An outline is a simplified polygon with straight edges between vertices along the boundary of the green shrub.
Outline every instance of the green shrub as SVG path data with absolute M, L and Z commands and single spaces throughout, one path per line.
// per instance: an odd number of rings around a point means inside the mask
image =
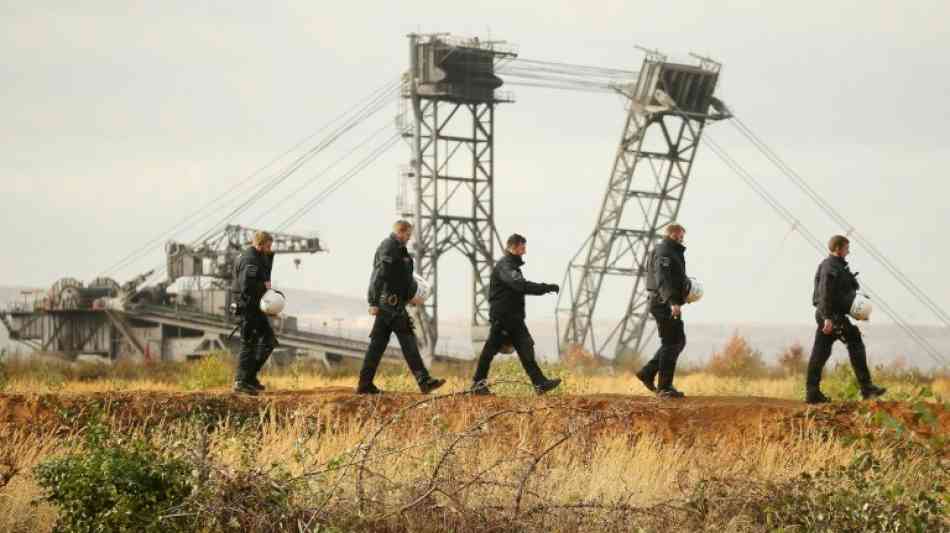
M 231 356 L 226 352 L 218 352 L 206 356 L 187 364 L 185 369 L 178 382 L 181 386 L 189 390 L 204 390 L 226 386 L 234 380 L 234 366 Z
M 94 362 L 78 362 L 74 364 L 70 377 L 79 381 L 95 381 L 105 379 L 111 376 L 111 368 L 109 364 Z
M 148 531 L 169 531 L 172 525 L 161 518 L 163 513 L 182 503 L 191 491 L 189 465 L 181 460 L 167 457 L 140 439 L 127 441 L 114 437 L 105 426 L 95 423 L 89 426 L 84 448 L 62 457 L 45 461 L 35 468 L 34 475 L 45 493 L 42 499 L 58 507 L 59 515 L 56 530 L 61 532 Z
M 889 480 L 890 469 L 884 466 L 869 453 L 861 453 L 847 466 L 832 470 L 822 471 L 813 476 L 806 474 L 792 481 L 775 486 L 774 496 L 768 499 L 760 509 L 760 520 L 770 527 L 796 526 L 806 531 L 939 531 L 946 527 L 944 503 L 947 493 L 938 476 L 929 482 L 926 487 L 914 490 Z
M 826 374 L 822 381 L 822 387 L 829 396 L 835 400 L 861 401 L 860 386 L 849 363 L 842 362 L 835 365 L 831 371 Z
M 866 452 L 857 455 L 849 465 L 823 470 L 815 474 L 806 473 L 790 480 L 775 482 L 712 479 L 696 484 L 685 503 L 693 521 L 687 529 L 703 530 L 724 524 L 747 524 L 749 530 L 826 532 L 849 531 L 874 532 L 921 532 L 948 531 L 946 473 L 912 481 L 901 478 L 899 462 L 886 466 Z

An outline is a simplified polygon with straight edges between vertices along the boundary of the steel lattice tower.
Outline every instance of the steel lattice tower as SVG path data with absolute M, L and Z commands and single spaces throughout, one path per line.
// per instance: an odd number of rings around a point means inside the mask
M 594 230 L 574 257 L 567 270 L 565 293 L 571 298 L 567 305 L 558 304 L 558 326 L 562 352 L 570 345 L 578 345 L 596 355 L 603 355 L 614 342 L 614 356 L 640 352 L 649 313 L 649 294 L 646 290 L 644 276 L 648 259 L 663 228 L 677 218 L 706 120 L 726 118 L 725 108 L 713 95 L 718 79 L 720 64 L 702 57 L 698 66 L 668 63 L 663 55 L 652 51 L 647 53 L 636 84 L 619 90 L 627 98 L 628 110 L 623 132 Z M 634 278 L 628 303 L 618 323 L 603 340 L 595 338 L 594 328 L 595 312 L 606 275 Z M 710 113 L 711 105 L 717 112 Z
M 409 141 L 413 155 L 410 169 L 402 173 L 403 190 L 397 203 L 400 214 L 414 221 L 415 228 L 412 247 L 417 272 L 432 285 L 432 295 L 423 307 L 413 307 L 420 330 L 419 338 L 425 355 L 432 358 L 438 340 L 439 298 L 439 258 L 448 251 L 457 250 L 471 262 L 472 270 L 470 323 L 473 344 L 483 341 L 488 329 L 488 288 L 497 239 L 494 221 L 494 120 L 496 103 L 512 101 L 495 90 L 503 83 L 493 72 L 497 60 L 515 57 L 515 53 L 492 42 L 453 39 L 443 35 L 412 35 L 410 39 L 410 70 L 403 80 L 403 98 L 411 107 L 412 121 L 402 121 L 403 135 Z

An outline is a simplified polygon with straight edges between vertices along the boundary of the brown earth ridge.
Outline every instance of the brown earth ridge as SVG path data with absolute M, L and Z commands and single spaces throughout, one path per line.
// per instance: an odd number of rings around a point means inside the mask
M 225 393 L 113 392 L 74 394 L 0 394 L 0 440 L 13 433 L 71 433 L 79 431 L 92 419 L 102 420 L 115 428 L 153 429 L 172 423 L 194 421 L 211 428 L 223 423 L 259 424 L 297 420 L 321 432 L 356 431 L 369 434 L 381 429 L 408 436 L 426 428 L 446 432 L 488 432 L 515 445 L 559 434 L 582 434 L 594 439 L 603 434 L 628 435 L 632 441 L 646 434 L 663 440 L 700 445 L 747 441 L 751 439 L 784 442 L 809 431 L 826 432 L 838 436 L 857 436 L 883 428 L 871 424 L 875 414 L 884 412 L 914 439 L 946 435 L 950 429 L 950 410 L 941 404 L 927 403 L 924 415 L 919 404 L 892 401 L 842 402 L 814 407 L 795 401 L 765 398 L 698 396 L 675 401 L 662 401 L 646 396 L 602 395 L 532 397 L 514 396 L 474 397 L 461 393 L 432 396 L 404 393 L 389 393 L 378 396 L 356 396 L 350 389 L 326 388 L 308 391 L 267 392 L 256 398 Z

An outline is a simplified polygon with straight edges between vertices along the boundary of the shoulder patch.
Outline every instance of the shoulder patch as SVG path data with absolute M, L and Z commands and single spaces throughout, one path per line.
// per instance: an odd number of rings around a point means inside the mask
M 661 267 L 665 268 L 669 268 L 670 267 L 672 263 L 670 258 L 665 256 L 661 256 L 659 259 L 659 263 Z

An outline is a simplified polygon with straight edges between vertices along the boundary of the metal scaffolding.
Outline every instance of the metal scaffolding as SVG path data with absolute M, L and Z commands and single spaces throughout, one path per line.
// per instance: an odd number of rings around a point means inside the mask
M 404 118 L 399 123 L 413 154 L 410 168 L 402 173 L 404 193 L 397 202 L 399 213 L 415 222 L 413 250 L 418 273 L 432 285 L 432 294 L 423 306 L 414 307 L 422 351 L 429 359 L 434 354 L 438 340 L 439 297 L 438 266 L 440 257 L 448 251 L 457 250 L 471 262 L 472 270 L 470 323 L 473 343 L 481 342 L 488 335 L 488 287 L 498 238 L 494 223 L 494 120 L 496 103 L 512 101 L 510 97 L 495 90 L 503 83 L 494 73 L 497 61 L 517 55 L 511 48 L 497 42 L 455 39 L 442 35 L 414 35 L 409 35 L 411 68 L 404 78 L 403 97 L 411 107 L 412 121 Z
M 565 276 L 567 302 L 558 304 L 558 327 L 562 351 L 575 344 L 596 355 L 603 355 L 613 343 L 614 357 L 640 352 L 649 313 L 649 298 L 644 279 L 647 263 L 661 230 L 677 218 L 706 120 L 725 118 L 724 108 L 713 96 L 720 67 L 719 63 L 703 58 L 698 66 L 668 63 L 665 56 L 648 50 L 636 84 L 617 88 L 629 100 L 626 122 L 594 230 L 571 261 Z M 606 275 L 634 278 L 628 303 L 617 324 L 603 340 L 595 337 L 595 313 Z M 718 112 L 710 114 L 711 105 Z

